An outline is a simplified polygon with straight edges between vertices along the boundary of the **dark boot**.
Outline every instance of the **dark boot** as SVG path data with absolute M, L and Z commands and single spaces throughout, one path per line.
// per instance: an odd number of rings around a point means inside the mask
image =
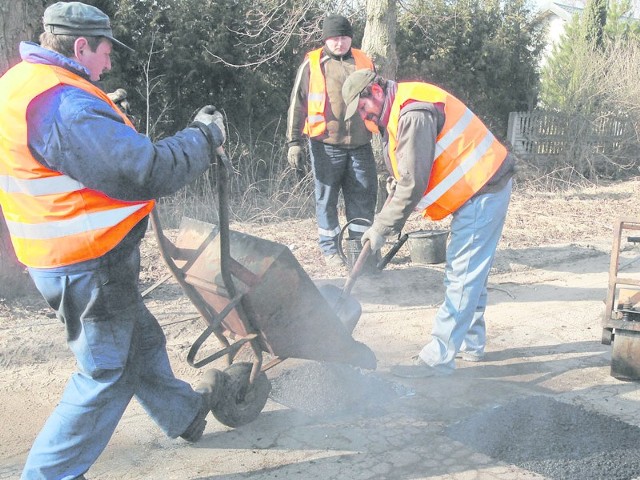
M 201 380 L 196 386 L 195 391 L 201 394 L 202 398 L 202 403 L 200 409 L 191 423 L 180 437 L 189 442 L 197 442 L 202 437 L 206 424 L 206 417 L 211 410 L 215 408 L 221 397 L 224 386 L 224 373 L 216 369 L 209 369 L 203 376 Z

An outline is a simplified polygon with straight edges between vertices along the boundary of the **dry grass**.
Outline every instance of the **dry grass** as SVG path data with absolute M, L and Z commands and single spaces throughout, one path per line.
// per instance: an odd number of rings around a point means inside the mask
M 611 244 L 614 221 L 621 217 L 640 217 L 637 206 L 640 195 L 640 177 L 623 182 L 573 187 L 560 191 L 543 191 L 530 186 L 515 185 L 502 238 L 499 248 L 519 249 L 554 244 L 592 244 L 606 247 Z M 248 222 L 232 221 L 232 229 L 289 246 L 305 271 L 313 278 L 324 278 L 330 276 L 344 276 L 346 272 L 341 269 L 331 269 L 324 266 L 317 244 L 317 229 L 314 217 L 310 214 L 303 218 L 274 218 L 269 222 Z M 450 219 L 437 222 L 426 220 L 416 214 L 411 216 L 405 227 L 405 233 L 422 229 L 437 229 L 448 228 Z M 407 255 L 405 246 L 397 255 L 400 260 Z

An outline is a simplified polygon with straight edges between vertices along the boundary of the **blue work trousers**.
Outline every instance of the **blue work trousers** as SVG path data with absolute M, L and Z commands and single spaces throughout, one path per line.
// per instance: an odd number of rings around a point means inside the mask
M 188 384 L 174 377 L 168 358 L 164 333 L 154 316 L 147 309 L 138 290 L 140 255 L 138 248 L 123 253 L 107 255 L 103 258 L 58 269 L 30 269 L 30 273 L 37 287 L 66 328 L 67 342 L 77 361 L 77 371 L 73 373 L 58 404 L 35 440 L 27 459 L 22 475 L 23 479 L 45 479 L 49 480 L 72 479 L 86 472 L 96 460 L 107 444 L 132 397 L 136 398 L 150 416 L 169 437 L 175 438 L 185 431 L 200 409 L 202 398 Z
M 377 178 L 375 161 L 370 143 L 354 148 L 339 147 L 312 140 L 309 140 L 309 146 L 315 189 L 316 213 L 320 249 L 325 256 L 337 253 L 337 241 L 340 230 L 337 207 L 340 190 L 343 195 L 347 222 L 357 218 L 365 219 L 369 222 L 354 222 L 349 225 L 349 238 L 359 238 L 370 225 L 374 218 L 377 195 Z
M 453 214 L 451 225 L 451 236 L 447 247 L 444 284 L 446 289 L 445 298 L 436 315 L 432 331 L 432 339 L 419 353 L 420 358 L 429 365 L 455 368 L 455 354 L 462 349 L 472 354 L 483 355 L 486 342 L 486 328 L 484 315 L 487 302 L 487 282 L 504 224 L 511 195 L 512 181 L 510 180 L 501 191 L 474 196 Z

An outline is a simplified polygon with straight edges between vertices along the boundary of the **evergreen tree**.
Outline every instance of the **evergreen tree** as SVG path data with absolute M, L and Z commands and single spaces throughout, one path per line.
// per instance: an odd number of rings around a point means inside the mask
M 588 46 L 592 49 L 602 50 L 604 41 L 604 32 L 607 16 L 607 0 L 588 0 L 583 16 L 582 25 L 584 38 Z
M 480 116 L 497 135 L 506 135 L 507 123 L 509 112 L 530 109 L 535 104 L 539 80 L 537 67 L 543 44 L 542 29 L 524 0 L 501 2 L 497 0 L 464 0 L 456 2 L 445 0 L 421 1 L 410 2 L 411 9 L 400 12 L 398 34 L 399 80 L 417 79 L 439 85 L 458 97 Z
M 593 0 L 590 4 L 593 8 L 588 8 L 583 19 L 577 13 L 566 26 L 564 33 L 559 42 L 554 47 L 551 55 L 541 73 L 541 105 L 546 108 L 557 110 L 577 107 L 583 111 L 593 110 L 593 103 L 597 101 L 594 96 L 594 89 L 602 82 L 593 76 L 608 75 L 606 71 L 596 72 L 593 66 L 599 63 L 598 56 L 607 56 L 609 47 L 615 45 L 618 49 L 621 42 L 637 42 L 640 38 L 639 33 L 639 22 L 630 18 L 631 7 L 629 0 L 611 1 L 605 15 L 606 23 L 599 28 L 602 34 L 598 34 L 593 18 L 603 19 L 602 15 L 596 17 L 592 14 L 587 15 L 600 0 Z M 588 36 L 585 32 L 591 32 Z M 591 29 L 586 27 L 592 25 Z

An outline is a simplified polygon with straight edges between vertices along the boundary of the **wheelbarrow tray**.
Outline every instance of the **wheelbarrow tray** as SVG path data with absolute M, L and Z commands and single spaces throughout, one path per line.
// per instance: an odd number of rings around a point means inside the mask
M 233 277 L 237 295 L 241 293 L 242 299 L 237 308 L 233 309 L 220 320 L 226 335 L 234 338 L 257 334 L 258 343 L 263 351 L 280 358 L 294 358 L 345 363 L 375 370 L 376 362 L 374 353 L 365 345 L 354 340 L 329 304 L 286 246 L 250 235 L 230 230 L 229 234 L 231 258 L 250 274 Z M 206 303 L 219 313 L 232 302 L 222 276 L 220 239 L 215 225 L 185 217 L 182 221 L 175 245 L 180 253 L 175 263 L 183 272 L 185 281 L 195 289 Z

